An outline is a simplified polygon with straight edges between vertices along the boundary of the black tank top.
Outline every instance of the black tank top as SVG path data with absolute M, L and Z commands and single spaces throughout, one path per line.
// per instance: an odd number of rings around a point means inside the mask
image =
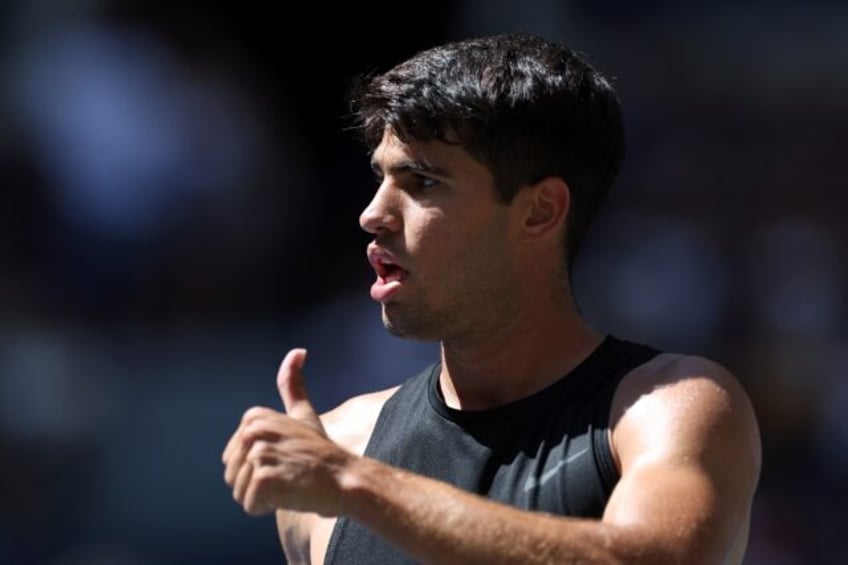
M 523 509 L 575 517 L 600 518 L 619 475 L 608 442 L 610 407 L 616 388 L 622 377 L 657 354 L 658 350 L 607 336 L 598 348 L 565 377 L 533 395 L 493 409 L 474 411 L 454 410 L 445 404 L 438 383 L 440 367 L 437 363 L 409 380 L 384 404 L 364 455 L 455 485 L 462 489 Z M 330 539 L 325 564 L 415 564 L 413 559 L 356 522 L 340 516 Z

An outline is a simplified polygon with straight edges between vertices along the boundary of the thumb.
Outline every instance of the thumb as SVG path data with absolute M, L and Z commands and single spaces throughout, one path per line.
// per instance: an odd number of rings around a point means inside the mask
M 277 386 L 287 415 L 292 418 L 309 424 L 323 432 L 324 430 L 320 420 L 309 400 L 305 386 L 302 371 L 306 358 L 307 353 L 305 349 L 298 348 L 290 350 L 281 363 L 277 376 Z

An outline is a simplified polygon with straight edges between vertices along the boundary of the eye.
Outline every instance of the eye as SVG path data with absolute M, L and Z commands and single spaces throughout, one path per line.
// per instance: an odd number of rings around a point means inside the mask
M 439 184 L 439 182 L 437 179 L 427 176 L 419 174 L 415 174 L 413 177 L 413 184 L 415 189 L 420 190 L 430 188 Z

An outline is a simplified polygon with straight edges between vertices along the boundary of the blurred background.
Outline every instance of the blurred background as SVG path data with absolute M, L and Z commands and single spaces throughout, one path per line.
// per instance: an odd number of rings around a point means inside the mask
M 345 94 L 357 74 L 383 69 L 437 42 L 502 31 L 529 31 L 573 45 L 615 81 L 624 105 L 630 151 L 621 177 L 576 266 L 577 297 L 590 321 L 613 333 L 673 350 L 713 356 L 737 373 L 755 401 L 764 441 L 764 466 L 746 564 L 848 563 L 844 506 L 848 493 L 848 362 L 845 303 L 848 194 L 842 153 L 848 138 L 848 4 L 837 1 L 692 2 L 599 0 L 537 1 L 432 0 L 419 6 L 375 1 L 342 6 L 146 0 L 5 0 L 0 7 L 0 564 L 84 564 L 283 563 L 272 518 L 248 519 L 232 501 L 222 478 L 220 451 L 244 410 L 254 404 L 279 406 L 274 381 L 278 362 L 291 346 L 309 347 L 308 383 L 318 409 L 328 409 L 351 394 L 399 383 L 435 358 L 435 345 L 403 342 L 385 334 L 367 290 L 372 278 L 357 217 L 374 188 L 367 155 L 348 129 Z

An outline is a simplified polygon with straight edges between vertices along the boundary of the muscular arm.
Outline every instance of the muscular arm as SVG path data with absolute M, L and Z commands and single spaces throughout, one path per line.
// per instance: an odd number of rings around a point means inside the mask
M 234 486 L 236 497 L 250 513 L 264 513 L 269 508 L 289 508 L 309 512 L 311 503 L 324 515 L 347 515 L 423 562 L 434 563 L 698 563 L 739 562 L 744 544 L 751 500 L 759 472 L 759 440 L 751 407 L 737 382 L 720 367 L 700 359 L 664 357 L 625 379 L 615 397 L 612 442 L 622 474 L 601 521 L 564 518 L 512 508 L 457 489 L 453 486 L 400 470 L 340 448 L 319 431 L 292 418 L 256 413 L 246 421 L 225 453 L 229 477 L 240 475 L 237 468 L 252 463 L 257 468 L 244 487 Z M 258 436 L 278 438 L 257 448 L 253 444 Z
M 639 534 L 637 530 L 586 520 L 579 520 L 528 512 L 490 501 L 440 482 L 395 469 L 367 459 L 356 462 L 344 484 L 345 491 L 343 513 L 360 522 L 422 562 L 446 564 L 491 563 L 556 563 L 585 562 L 610 563 L 634 555 L 639 547 Z
M 705 359 L 665 355 L 622 383 L 614 405 L 616 424 L 612 439 L 614 450 L 620 460 L 621 478 L 606 508 L 603 521 L 624 525 L 650 523 L 664 552 L 686 562 L 740 562 L 746 547 L 751 503 L 759 476 L 761 463 L 760 438 L 754 413 L 746 394 L 734 377 L 721 367 Z
M 341 475 L 342 511 L 422 561 L 432 563 L 567 563 L 571 562 L 718 563 L 739 561 L 744 546 L 750 503 L 759 471 L 759 441 L 750 405 L 735 380 L 721 368 L 704 360 L 668 358 L 659 361 L 663 366 L 627 379 L 617 396 L 617 418 L 613 438 L 623 474 L 601 521 L 572 519 L 518 510 L 459 490 L 451 486 L 390 467 L 369 459 L 354 459 Z

